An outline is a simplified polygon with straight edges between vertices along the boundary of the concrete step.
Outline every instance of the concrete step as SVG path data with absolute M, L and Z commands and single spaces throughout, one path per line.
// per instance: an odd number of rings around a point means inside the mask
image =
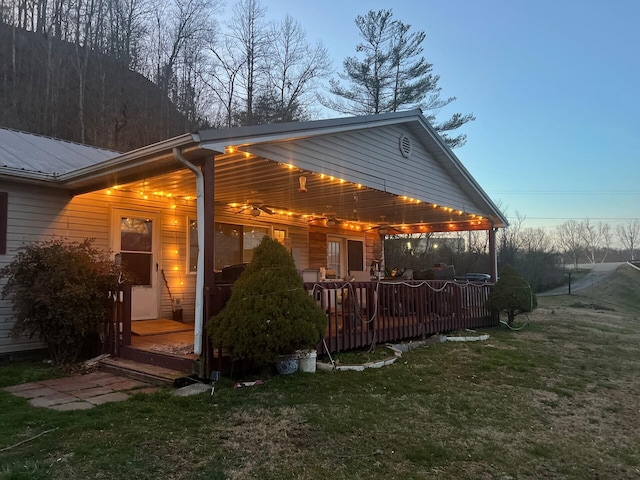
M 146 364 L 119 358 L 113 358 L 109 357 L 101 360 L 99 364 L 100 370 L 124 376 L 128 378 L 139 380 L 159 386 L 174 386 L 174 382 L 178 379 L 186 376 L 187 374 L 183 372 L 162 367 L 155 365 Z

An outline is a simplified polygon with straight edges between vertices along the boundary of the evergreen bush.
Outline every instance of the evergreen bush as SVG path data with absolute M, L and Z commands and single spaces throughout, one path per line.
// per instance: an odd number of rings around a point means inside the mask
M 59 364 L 75 361 L 88 339 L 95 339 L 105 320 L 109 303 L 108 293 L 116 288 L 118 275 L 115 264 L 102 252 L 94 248 L 91 240 L 67 243 L 60 239 L 31 244 L 22 248 L 11 263 L 0 269 L 0 276 L 7 279 L 2 291 L 2 298 L 11 298 L 17 321 L 11 333 L 15 336 L 26 333 L 32 337 L 36 334 L 47 346 L 53 361 Z
M 252 261 L 238 279 L 234 285 L 231 297 L 223 310 L 208 321 L 207 329 L 214 345 L 226 348 L 236 357 L 252 360 L 257 366 L 262 367 L 274 364 L 280 355 L 291 354 L 300 349 L 312 348 L 322 340 L 325 331 L 327 320 L 326 315 L 304 288 L 302 280 L 296 269 L 294 261 L 285 247 L 275 240 L 265 237 L 254 251 Z
M 506 313 L 508 320 L 508 325 L 513 327 L 513 321 L 518 314 L 532 312 L 537 306 L 537 298 L 531 287 L 524 277 L 516 270 L 506 264 L 500 272 L 498 281 L 492 290 L 489 296 L 488 301 L 489 308 L 500 313 Z

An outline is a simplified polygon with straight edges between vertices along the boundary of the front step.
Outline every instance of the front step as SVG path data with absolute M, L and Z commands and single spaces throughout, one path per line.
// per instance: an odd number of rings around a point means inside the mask
M 153 384 L 159 386 L 174 386 L 175 380 L 186 376 L 184 372 L 170 369 L 154 365 L 146 364 L 120 358 L 106 358 L 100 361 L 100 370 Z
M 134 362 L 152 365 L 182 372 L 186 374 L 191 374 L 198 369 L 197 356 L 180 356 L 158 352 L 153 352 L 137 349 L 130 346 L 122 346 L 120 352 L 120 358 Z

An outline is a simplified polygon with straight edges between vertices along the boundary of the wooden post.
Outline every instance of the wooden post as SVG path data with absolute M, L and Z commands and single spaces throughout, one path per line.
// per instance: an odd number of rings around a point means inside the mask
M 215 193 L 214 189 L 215 173 L 215 156 L 204 162 L 203 168 L 204 186 L 204 212 L 205 224 L 197 228 L 203 228 L 204 236 L 204 245 L 199 248 L 203 248 L 204 256 L 204 287 L 214 288 L 214 250 L 215 228 Z
M 488 231 L 489 239 L 489 254 L 491 282 L 496 283 L 498 278 L 497 255 L 496 236 L 497 228 L 492 228 Z
M 212 314 L 212 308 L 211 295 L 215 290 L 214 262 L 215 214 L 215 194 L 214 190 L 215 172 L 215 156 L 205 160 L 202 167 L 204 188 L 203 187 L 204 203 L 204 225 L 198 225 L 198 228 L 203 228 L 204 240 L 204 244 L 198 247 L 203 249 L 204 263 L 204 282 L 203 291 L 204 298 L 203 319 L 202 351 L 204 359 L 204 374 L 208 378 L 210 372 L 213 368 L 214 357 L 213 352 L 214 347 L 209 340 L 206 330 L 206 325 L 209 318 Z

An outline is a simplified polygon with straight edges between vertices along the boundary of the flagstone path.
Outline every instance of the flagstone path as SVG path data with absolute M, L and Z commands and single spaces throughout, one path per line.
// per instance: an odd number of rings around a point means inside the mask
M 157 388 L 147 383 L 106 372 L 97 371 L 87 374 L 28 383 L 3 388 L 3 390 L 16 396 L 28 399 L 30 404 L 37 407 L 44 407 L 60 411 L 79 410 L 88 409 L 100 404 L 126 400 L 132 393 L 149 393 L 157 390 Z

